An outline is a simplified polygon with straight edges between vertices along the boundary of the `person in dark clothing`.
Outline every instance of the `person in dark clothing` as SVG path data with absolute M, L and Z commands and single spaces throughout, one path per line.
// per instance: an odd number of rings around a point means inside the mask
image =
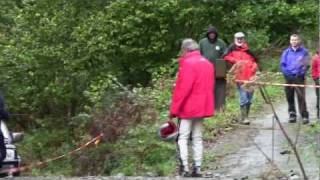
M 287 84 L 305 84 L 305 75 L 308 69 L 309 65 L 309 54 L 308 50 L 301 45 L 301 40 L 299 35 L 294 34 L 290 36 L 290 47 L 284 50 L 282 54 L 281 59 L 280 67 L 285 79 Z M 309 124 L 309 115 L 307 109 L 306 101 L 305 96 L 305 87 L 285 87 L 286 98 L 288 103 L 289 121 L 291 123 L 296 123 L 296 115 L 295 102 L 294 97 L 296 92 L 297 93 L 299 109 L 300 115 L 301 115 L 303 124 Z
M 0 92 L 0 119 L 3 120 L 8 120 L 9 118 L 9 114 L 5 109 L 5 102 L 4 98 L 1 94 Z
M 1 131 L 0 136 L 0 167 L 2 167 L 2 163 L 6 156 L 6 147 L 5 145 L 3 133 Z
M 6 156 L 6 148 L 4 140 L 4 137 L 0 126 L 0 168 L 2 165 L 2 163 Z M 5 109 L 5 104 L 3 96 L 0 93 L 0 121 L 4 120 L 8 120 L 9 118 L 9 114 Z
M 217 29 L 214 27 L 209 27 L 206 34 L 206 37 L 200 40 L 200 43 L 199 41 L 201 55 L 202 55 L 207 59 L 214 64 L 216 70 L 215 77 L 215 87 L 214 91 L 215 105 L 215 110 L 219 111 L 223 110 L 225 105 L 226 91 L 226 85 L 225 74 L 221 74 L 216 72 L 222 72 L 218 70 L 224 69 L 226 68 L 226 64 L 223 60 L 219 60 L 223 54 L 226 49 L 226 45 L 224 41 L 220 39 L 219 40 L 219 35 Z M 224 67 L 220 67 L 221 64 Z

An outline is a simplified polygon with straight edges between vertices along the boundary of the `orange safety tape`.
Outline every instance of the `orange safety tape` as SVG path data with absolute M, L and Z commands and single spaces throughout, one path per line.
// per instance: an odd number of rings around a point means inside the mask
M 0 174 L 9 173 L 13 173 L 25 171 L 32 169 L 36 167 L 40 167 L 45 165 L 50 162 L 61 159 L 69 155 L 71 155 L 75 154 L 75 153 L 80 151 L 87 147 L 91 144 L 94 143 L 96 146 L 100 142 L 103 136 L 103 133 L 100 133 L 100 134 L 91 140 L 84 144 L 78 147 L 78 148 L 68 152 L 68 153 L 52 158 L 46 160 L 41 162 L 37 162 L 29 165 L 19 167 L 11 168 L 4 169 L 0 171 Z
M 237 82 L 241 82 L 245 84 L 249 84 L 264 85 L 280 86 L 293 87 L 307 87 L 316 88 L 320 88 L 320 85 L 315 85 L 303 84 L 305 85 L 301 84 L 291 84 L 279 83 L 265 82 L 259 81 L 255 81 L 239 80 L 234 80 Z

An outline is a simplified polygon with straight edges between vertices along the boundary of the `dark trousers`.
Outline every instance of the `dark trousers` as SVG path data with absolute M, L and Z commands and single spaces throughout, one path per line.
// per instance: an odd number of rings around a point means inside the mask
M 317 118 L 320 118 L 319 102 L 319 90 L 320 92 L 319 88 L 315 88 L 316 98 L 317 98 L 316 101 L 317 114 Z M 314 79 L 315 85 L 320 85 L 320 79 L 318 78 L 316 79 Z
M 0 168 L 2 165 L 2 161 L 5 159 L 6 155 L 6 148 L 5 146 L 3 133 L 0 131 Z
M 319 107 L 319 88 L 315 88 L 316 98 L 317 96 L 316 106 L 318 110 Z M 319 83 L 320 79 L 318 78 L 316 79 L 314 79 L 315 85 L 319 85 L 320 83 L 320 81 Z
M 289 114 L 293 114 L 292 113 L 296 114 L 295 101 L 295 93 L 297 94 L 299 111 L 300 115 L 304 118 L 308 118 L 309 115 L 307 109 L 305 95 L 305 88 L 303 87 L 285 87 L 286 98 L 288 103 L 288 108 Z M 288 84 L 305 84 L 305 77 L 285 77 L 287 85 Z
M 226 80 L 224 79 L 216 79 L 215 86 L 215 93 L 214 91 L 215 99 L 215 109 L 216 111 L 220 111 L 224 110 L 225 105 L 226 91 Z

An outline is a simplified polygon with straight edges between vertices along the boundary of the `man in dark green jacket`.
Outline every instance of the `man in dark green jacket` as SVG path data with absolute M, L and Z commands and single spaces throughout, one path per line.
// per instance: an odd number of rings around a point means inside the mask
M 215 108 L 218 112 L 219 111 L 223 110 L 225 105 L 226 89 L 226 83 L 224 71 L 226 72 L 225 70 L 226 66 L 225 62 L 223 60 L 219 60 L 223 54 L 226 49 L 226 45 L 224 41 L 218 38 L 218 33 L 216 28 L 214 27 L 209 27 L 207 31 L 206 36 L 205 38 L 201 39 L 199 43 L 200 47 L 201 54 L 209 60 L 215 65 L 216 72 L 215 83 L 215 88 L 214 92 L 215 98 Z M 221 70 L 224 69 L 223 71 L 218 71 Z

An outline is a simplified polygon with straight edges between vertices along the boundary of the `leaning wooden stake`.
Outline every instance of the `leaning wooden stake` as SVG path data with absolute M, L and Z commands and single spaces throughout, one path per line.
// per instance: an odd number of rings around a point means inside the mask
M 290 138 L 283 127 L 276 112 L 275 111 L 274 107 L 267 92 L 264 87 L 261 87 L 260 85 L 259 89 L 262 96 L 265 102 L 270 105 L 277 123 L 278 124 L 281 131 L 285 137 L 293 151 L 294 151 L 295 156 L 298 162 L 300 168 L 303 175 L 303 178 L 306 180 L 308 179 L 306 174 L 302 163 L 299 155 L 297 151 L 296 146 L 295 146 Z

